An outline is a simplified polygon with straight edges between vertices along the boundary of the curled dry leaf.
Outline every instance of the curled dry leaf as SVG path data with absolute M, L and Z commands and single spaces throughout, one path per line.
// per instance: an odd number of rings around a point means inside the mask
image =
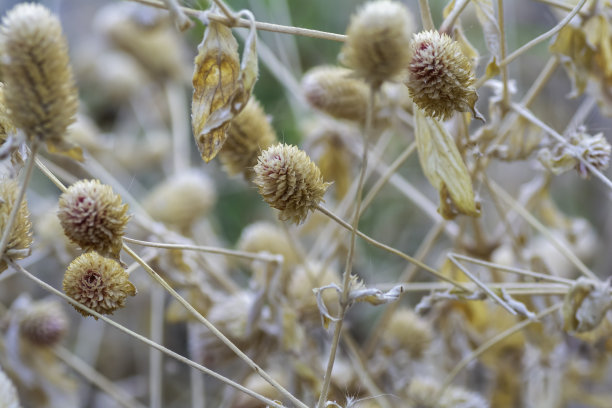
M 567 331 L 584 332 L 593 330 L 599 325 L 605 316 L 608 310 L 612 309 L 612 299 L 610 281 L 600 282 L 588 279 L 584 277 L 580 277 L 571 287 L 564 300 L 563 309 L 564 329 Z
M 478 216 L 480 212 L 479 204 L 475 200 L 470 176 L 453 138 L 437 120 L 426 116 L 423 111 L 414 105 L 414 113 L 417 145 L 421 166 L 425 175 L 429 181 L 440 193 L 440 207 L 437 211 L 446 219 L 452 219 L 459 213 L 472 216 Z
M 195 67 L 193 79 L 192 122 L 193 133 L 202 158 L 207 162 L 213 159 L 221 149 L 227 137 L 227 131 L 233 118 L 241 112 L 249 98 L 258 74 L 258 68 L 256 50 L 256 33 L 253 25 L 246 42 L 241 65 L 239 61 L 238 45 L 229 27 L 217 22 L 210 21 L 204 35 L 203 41 L 198 47 L 198 54 L 195 60 Z M 247 17 L 254 21 L 251 14 L 247 12 Z

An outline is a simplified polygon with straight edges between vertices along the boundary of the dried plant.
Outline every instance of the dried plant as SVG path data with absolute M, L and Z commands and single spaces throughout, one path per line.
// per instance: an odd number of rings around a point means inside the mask
M 599 0 L 461 0 L 441 2 L 359 1 L 349 9 L 325 0 L 312 0 L 307 6 L 284 0 L 248 2 L 250 9 L 234 11 L 225 0 L 211 0 L 207 7 L 177 0 L 134 0 L 76 6 L 74 13 L 21 2 L 0 14 L 0 407 L 124 407 L 425 408 L 610 407 L 612 316 L 611 254 L 604 249 L 612 238 L 609 128 L 612 111 L 612 7 Z

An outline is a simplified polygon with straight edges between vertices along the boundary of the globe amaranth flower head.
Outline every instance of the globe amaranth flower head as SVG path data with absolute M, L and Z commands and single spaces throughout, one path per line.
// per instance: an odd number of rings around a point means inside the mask
M 95 250 L 81 255 L 72 261 L 66 270 L 63 281 L 63 290 L 69 297 L 101 314 L 111 314 L 116 310 L 125 306 L 127 296 L 134 296 L 137 292 L 135 287 L 129 280 L 129 275 L 117 261 L 101 256 Z M 76 310 L 84 316 L 90 316 L 87 312 L 75 307 Z
M 415 35 L 410 46 L 412 56 L 410 61 L 408 78 L 405 83 L 415 104 L 429 116 L 443 120 L 447 119 L 456 111 L 464 112 L 470 111 L 477 116 L 474 106 L 478 97 L 473 85 L 475 81 L 469 60 L 463 53 L 458 43 L 445 34 L 441 34 L 436 31 L 425 31 Z
M 296 223 L 300 223 L 305 220 L 309 211 L 313 211 L 322 200 L 325 193 L 330 184 L 323 181 L 320 170 L 310 159 L 307 154 L 295 146 L 283 144 L 277 144 L 262 152 L 254 169 L 255 175 L 253 182 L 259 187 L 259 192 L 270 206 L 280 210 L 279 219 L 284 220 L 290 220 Z
M 352 17 L 347 32 L 347 39 L 342 49 L 340 57 L 341 63 L 353 70 L 358 77 L 375 86 L 379 86 L 382 82 L 395 79 L 408 65 L 410 57 L 409 48 L 410 37 L 414 30 L 414 24 L 412 15 L 401 3 L 387 0 L 379 0 L 368 3 Z
M 32 227 L 30 219 L 30 214 L 28 209 L 26 200 L 23 199 L 17 212 L 16 219 L 8 239 L 8 244 L 4 253 L 0 255 L 0 273 L 7 268 L 7 263 L 1 258 L 6 257 L 12 260 L 22 259 L 29 255 L 30 247 L 32 243 Z M 0 231 L 4 231 L 14 204 L 17 198 L 19 188 L 19 184 L 15 179 L 1 178 L 0 181 Z
M 36 138 L 52 145 L 61 143 L 67 128 L 74 120 L 78 106 L 78 97 L 69 60 L 67 42 L 63 35 L 61 25 L 57 17 L 42 5 L 30 3 L 21 3 L 12 8 L 3 19 L 0 28 L 0 46 L 2 57 L 0 61 L 0 69 L 5 87 L 5 97 L 7 106 L 10 110 L 12 123 L 23 130 L 29 138 Z
M 122 244 L 122 238 L 125 226 L 130 217 L 126 213 L 129 205 L 122 203 L 121 197 L 114 192 L 110 186 L 101 184 L 98 180 L 81 180 L 74 184 L 60 196 L 59 203 L 58 217 L 66 235 L 72 241 L 81 247 L 84 251 L 94 250 L 103 255 L 118 259 Z
M 40 347 L 51 347 L 57 344 L 64 336 L 68 328 L 68 319 L 61 305 L 55 298 L 51 300 L 43 300 L 31 303 L 26 310 L 20 322 L 19 327 L 21 336 L 33 344 Z

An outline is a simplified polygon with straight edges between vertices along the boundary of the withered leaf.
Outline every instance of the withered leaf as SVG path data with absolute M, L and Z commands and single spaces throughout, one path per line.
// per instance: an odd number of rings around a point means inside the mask
M 475 201 L 470 176 L 456 145 L 452 137 L 438 121 L 428 116 L 415 105 L 414 112 L 417 145 L 421 166 L 425 175 L 429 181 L 440 193 L 441 201 L 439 211 L 444 218 L 452 218 L 458 213 L 474 216 L 479 216 L 479 208 Z
M 229 28 L 220 23 L 210 21 L 204 35 L 204 39 L 198 48 L 198 54 L 195 60 L 195 69 L 193 79 L 194 92 L 192 102 L 192 126 L 195 139 L 202 158 L 207 162 L 213 159 L 221 149 L 227 137 L 227 132 L 231 121 L 244 107 L 249 98 L 258 74 L 256 47 L 256 33 L 253 25 L 246 43 L 242 63 L 239 62 L 238 45 Z

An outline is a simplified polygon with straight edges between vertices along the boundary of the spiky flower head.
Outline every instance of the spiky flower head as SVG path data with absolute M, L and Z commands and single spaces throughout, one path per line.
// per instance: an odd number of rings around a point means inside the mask
M 592 136 L 586 133 L 585 129 L 580 129 L 570 137 L 571 150 L 576 158 L 581 158 L 596 169 L 601 171 L 607 169 L 609 165 L 612 148 L 602 132 Z M 582 162 L 577 160 L 575 167 L 581 177 L 585 179 L 591 176 L 591 170 Z
M 270 222 L 261 221 L 251 224 L 243 229 L 237 244 L 238 248 L 243 251 L 256 253 L 261 252 L 265 252 L 271 254 L 283 255 L 283 271 L 287 272 L 297 264 L 298 260 L 298 256 L 287 238 L 287 236 L 283 230 Z
M 55 300 L 44 300 L 33 303 L 28 307 L 21 319 L 19 327 L 21 336 L 36 346 L 45 347 L 51 347 L 57 344 L 64 336 L 68 328 L 68 319 L 60 303 Z
M 129 205 L 122 203 L 121 197 L 113 191 L 110 186 L 102 184 L 97 180 L 81 180 L 72 185 L 69 189 L 60 196 L 59 203 L 58 217 L 66 235 L 72 241 L 81 247 L 84 251 L 94 250 L 103 255 L 118 258 L 122 245 L 122 237 L 129 217 L 126 213 Z
M 399 308 L 392 316 L 388 324 L 387 330 L 383 336 L 384 342 L 391 352 L 398 348 L 405 350 L 414 358 L 421 358 L 433 339 L 433 329 L 430 323 L 420 317 L 414 312 L 407 308 Z
M 207 214 L 216 202 L 216 194 L 213 182 L 202 172 L 192 171 L 187 171 L 177 174 L 157 186 L 143 202 L 144 207 L 154 219 L 181 228 L 186 228 L 199 218 Z
M 409 64 L 409 74 L 406 85 L 414 102 L 429 116 L 443 120 L 447 119 L 456 111 L 464 112 L 471 111 L 475 113 L 474 106 L 478 97 L 475 90 L 472 86 L 475 81 L 469 60 L 463 53 L 460 45 L 445 34 L 441 34 L 436 31 L 425 31 L 415 35 L 411 42 L 410 47 L 412 57 Z
M 398 2 L 387 0 L 370 1 L 352 17 L 347 32 L 347 39 L 340 55 L 340 62 L 355 71 L 357 76 L 376 86 L 387 80 L 392 80 L 408 66 L 410 58 L 409 47 L 410 37 L 414 31 L 414 24 L 412 15 L 403 5 Z
M 15 387 L 11 380 L 0 367 L 0 407 L 7 408 L 20 408 L 19 398 Z
M 307 101 L 313 107 L 337 119 L 344 119 L 360 123 L 364 121 L 366 116 L 368 93 L 368 87 L 366 83 L 362 81 L 351 77 L 351 71 L 345 68 L 330 66 L 321 66 L 311 70 L 306 74 L 302 80 L 302 88 Z
M 21 203 L 11 232 L 8 239 L 8 243 L 4 254 L 0 254 L 0 273 L 7 268 L 7 263 L 1 258 L 6 257 L 12 260 L 22 259 L 29 255 L 32 242 L 32 227 L 30 219 L 30 215 L 25 197 Z M 0 180 L 0 231 L 4 231 L 14 204 L 17 198 L 19 189 L 19 184 L 16 180 L 4 178 Z
M 65 272 L 63 282 L 63 290 L 69 297 L 101 314 L 111 314 L 116 310 L 125 306 L 127 295 L 132 296 L 136 295 L 136 289 L 129 279 L 129 275 L 117 261 L 101 256 L 95 250 L 81 255 L 72 261 Z M 74 308 L 84 316 L 88 316 L 90 314 L 76 307 Z
M 246 180 L 250 180 L 253 175 L 253 168 L 257 162 L 257 158 L 261 151 L 266 149 L 277 142 L 277 138 L 276 134 L 258 101 L 252 96 L 244 109 L 232 120 L 228 132 L 228 137 L 219 154 L 219 158 L 228 174 L 233 176 L 242 172 Z
M 78 106 L 78 98 L 68 54 L 68 47 L 58 18 L 42 5 L 30 3 L 21 3 L 12 8 L 3 19 L 0 31 L 0 47 L 2 54 L 0 61 L 0 68 L 5 86 L 5 99 L 10 112 L 12 123 L 23 130 L 31 138 L 36 138 L 52 144 L 60 144 L 68 126 L 73 122 Z
M 259 192 L 270 206 L 280 210 L 279 219 L 284 220 L 290 220 L 297 224 L 305 220 L 309 211 L 313 211 L 322 200 L 325 193 L 330 184 L 323 181 L 320 170 L 311 160 L 306 153 L 294 146 L 280 143 L 273 146 L 262 152 L 258 159 L 258 164 L 254 167 L 255 175 L 253 182 L 259 187 Z

